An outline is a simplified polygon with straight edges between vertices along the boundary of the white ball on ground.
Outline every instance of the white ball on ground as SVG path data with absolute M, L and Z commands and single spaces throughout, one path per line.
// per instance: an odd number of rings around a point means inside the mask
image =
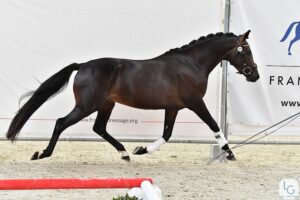
M 153 185 L 155 192 L 160 199 L 162 199 L 162 193 L 159 187 L 155 185 Z
M 130 189 L 127 193 L 129 197 L 136 197 L 140 200 L 142 200 L 144 198 L 144 194 L 141 188 L 137 187 L 133 187 L 135 188 Z

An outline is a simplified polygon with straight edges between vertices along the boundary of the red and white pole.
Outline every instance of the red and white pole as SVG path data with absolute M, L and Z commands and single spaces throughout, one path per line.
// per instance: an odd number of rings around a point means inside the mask
M 52 178 L 48 179 L 10 179 L 0 180 L 0 190 L 32 190 L 55 189 L 107 189 L 122 188 L 126 188 L 141 187 L 142 182 L 145 181 L 153 182 L 151 178 L 132 178 L 100 179 L 88 179 L 66 178 Z

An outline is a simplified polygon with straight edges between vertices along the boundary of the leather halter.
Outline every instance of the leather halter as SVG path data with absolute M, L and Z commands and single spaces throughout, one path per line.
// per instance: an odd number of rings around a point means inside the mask
M 237 39 L 239 46 L 237 47 L 238 55 L 239 53 L 242 57 L 244 63 L 243 64 L 243 69 L 242 67 L 241 71 L 237 72 L 238 74 L 242 74 L 246 76 L 251 76 L 251 75 L 253 71 L 252 67 L 253 68 L 254 68 L 258 65 L 254 64 L 253 66 L 248 65 L 247 58 L 246 59 L 246 54 L 243 50 L 243 47 L 246 47 L 250 45 L 241 45 L 241 43 Z

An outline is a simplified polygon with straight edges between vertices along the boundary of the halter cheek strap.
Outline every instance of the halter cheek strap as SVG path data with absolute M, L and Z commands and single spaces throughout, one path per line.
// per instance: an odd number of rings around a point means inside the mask
M 239 74 L 244 74 L 245 76 L 249 76 L 251 75 L 253 70 L 252 69 L 252 68 L 248 66 L 247 59 L 245 57 L 245 53 L 243 51 L 243 47 L 246 47 L 250 45 L 240 45 L 242 44 L 238 41 L 240 40 L 237 40 L 239 45 L 237 48 L 238 53 L 240 53 L 241 54 L 244 61 L 243 67 L 244 65 L 245 67 L 240 71 L 242 72 L 236 72 Z

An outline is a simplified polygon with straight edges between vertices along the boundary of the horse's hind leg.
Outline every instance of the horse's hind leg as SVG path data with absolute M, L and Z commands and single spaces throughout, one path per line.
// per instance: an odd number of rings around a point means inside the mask
M 172 134 L 173 129 L 178 110 L 166 110 L 165 113 L 164 129 L 162 138 L 159 139 L 150 144 L 146 147 L 139 146 L 134 149 L 133 154 L 138 155 L 140 155 L 148 153 L 152 153 L 158 149 L 164 144 L 168 141 Z
M 50 141 L 46 149 L 40 154 L 39 152 L 35 152 L 31 159 L 34 160 L 41 159 L 46 157 L 50 157 L 52 154 L 58 139 L 60 135 L 65 129 L 81 120 L 82 119 L 92 113 L 93 112 L 88 112 L 77 106 L 68 114 L 68 115 L 62 118 L 59 118 L 56 122 L 56 124 Z
M 98 134 L 104 139 L 117 149 L 121 154 L 121 158 L 126 161 L 130 161 L 130 158 L 124 146 L 108 133 L 106 129 L 108 120 L 109 120 L 111 113 L 115 105 L 115 103 L 111 101 L 106 101 L 100 109 L 99 111 L 98 109 L 98 113 L 95 124 L 94 125 L 93 130 Z

